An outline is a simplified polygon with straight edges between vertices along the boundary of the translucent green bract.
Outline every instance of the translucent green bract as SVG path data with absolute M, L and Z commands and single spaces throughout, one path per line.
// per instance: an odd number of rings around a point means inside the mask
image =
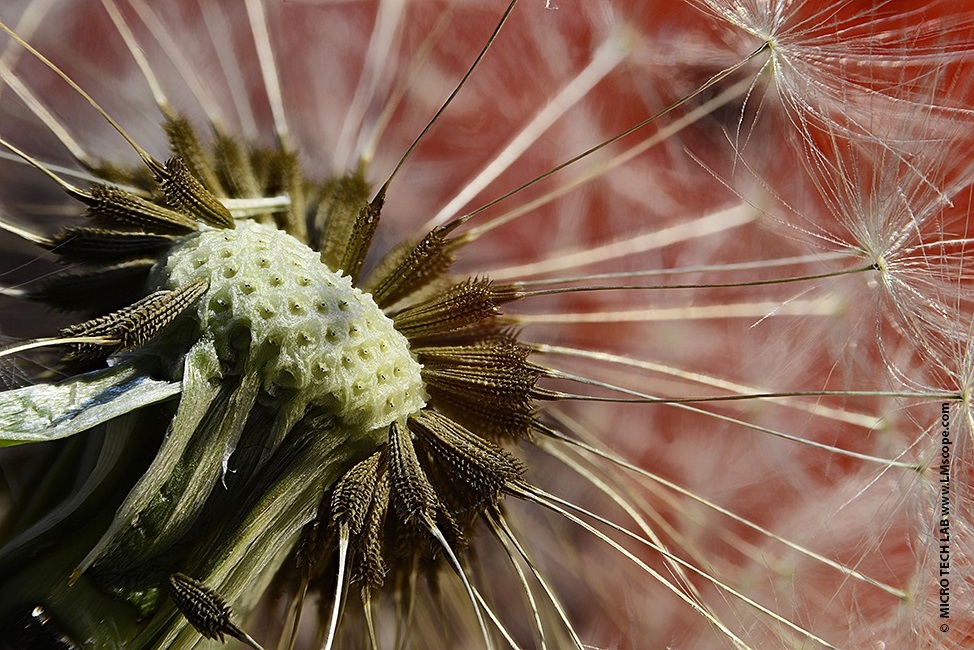
M 418 362 L 412 357 L 406 339 L 394 329 L 392 321 L 383 314 L 369 295 L 352 286 L 351 279 L 321 264 L 319 254 L 275 227 L 244 221 L 234 229 L 202 231 L 175 246 L 164 265 L 158 284 L 172 288 L 206 277 L 211 285 L 196 307 L 202 337 L 211 339 L 224 367 L 231 367 L 243 357 L 247 366 L 260 376 L 265 391 L 272 395 L 287 393 L 292 400 L 326 409 L 346 425 L 369 430 L 385 426 L 424 407 L 425 393 Z
M 121 365 L 74 377 L 57 384 L 41 384 L 0 392 L 0 447 L 24 443 L 47 441 L 71 436 L 129 412 L 178 395 L 180 391 L 180 383 L 155 380 L 139 374 L 138 370 L 128 365 Z

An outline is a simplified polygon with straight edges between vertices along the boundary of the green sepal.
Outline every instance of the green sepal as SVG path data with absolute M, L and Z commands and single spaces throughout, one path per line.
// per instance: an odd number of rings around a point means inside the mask
M 178 395 L 181 390 L 181 383 L 152 379 L 131 364 L 121 364 L 116 366 L 80 375 L 55 384 L 38 384 L 8 391 L 0 392 L 0 447 L 65 438 L 84 431 L 122 415 Z

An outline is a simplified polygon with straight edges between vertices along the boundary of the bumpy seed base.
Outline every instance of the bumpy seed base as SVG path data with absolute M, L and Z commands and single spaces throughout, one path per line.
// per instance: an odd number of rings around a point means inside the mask
M 308 404 L 326 408 L 347 424 L 370 429 L 385 426 L 424 407 L 425 393 L 419 365 L 411 354 L 406 339 L 394 329 L 392 321 L 383 314 L 369 295 L 352 286 L 350 278 L 330 270 L 320 262 L 319 254 L 277 228 L 243 220 L 235 229 L 205 231 L 191 236 L 173 248 L 157 282 L 172 289 L 200 278 L 209 278 L 209 290 L 198 302 L 197 315 L 204 337 L 211 337 L 222 361 L 228 362 L 248 353 L 247 366 L 261 374 L 265 390 L 272 394 L 286 391 Z

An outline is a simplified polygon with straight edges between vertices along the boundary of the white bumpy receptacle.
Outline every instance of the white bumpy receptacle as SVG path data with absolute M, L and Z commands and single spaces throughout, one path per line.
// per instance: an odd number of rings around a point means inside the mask
M 200 278 L 209 278 L 210 286 L 195 308 L 202 336 L 211 338 L 220 360 L 230 363 L 247 354 L 246 367 L 260 375 L 264 390 L 273 395 L 286 392 L 290 398 L 327 409 L 347 425 L 369 430 L 385 426 L 422 408 L 426 396 L 419 365 L 410 352 L 408 343 L 368 295 L 353 286 L 350 278 L 321 264 L 319 254 L 279 229 L 249 221 L 240 221 L 235 229 L 201 231 L 176 244 L 156 275 L 158 285 L 172 289 Z

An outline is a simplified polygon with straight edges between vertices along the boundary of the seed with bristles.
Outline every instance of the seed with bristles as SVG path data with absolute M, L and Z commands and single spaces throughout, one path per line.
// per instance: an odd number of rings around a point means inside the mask
M 179 212 L 154 203 L 123 189 L 98 182 L 86 192 L 76 196 L 89 206 L 86 216 L 104 224 L 133 226 L 157 233 L 185 234 L 197 229 L 198 224 L 189 217 Z
M 326 182 L 321 191 L 311 233 L 312 243 L 320 252 L 322 262 L 333 269 L 343 268 L 342 261 L 362 206 L 366 205 L 371 189 L 362 172 L 358 171 Z
M 216 227 L 234 228 L 233 218 L 228 209 L 211 194 L 190 171 L 186 164 L 181 158 L 173 157 L 166 164 L 166 174 L 161 181 L 167 204 L 172 208 L 189 214 L 198 220 Z
M 428 408 L 415 416 L 409 422 L 419 435 L 423 445 L 437 461 L 441 475 L 446 477 L 450 488 L 439 493 L 449 495 L 449 502 L 459 510 L 469 511 L 489 503 L 495 503 L 506 485 L 518 479 L 524 471 L 523 465 L 507 451 L 472 433 L 450 419 Z
M 203 184 L 214 195 L 221 196 L 225 194 L 213 168 L 210 160 L 200 141 L 196 130 L 186 117 L 170 113 L 166 118 L 164 126 L 173 154 L 184 162 L 189 172 Z
M 219 594 L 202 583 L 181 573 L 175 573 L 170 576 L 170 594 L 175 605 L 188 621 L 203 637 L 224 642 L 227 635 L 257 650 L 262 650 L 258 644 L 232 621 L 232 611 L 230 607 Z
M 496 288 L 488 278 L 477 278 L 468 280 L 453 286 L 441 294 L 437 294 L 424 301 L 400 311 L 394 318 L 395 328 L 407 338 L 414 339 L 454 331 L 499 315 L 498 305 L 517 298 L 506 284 Z
M 172 245 L 177 238 L 171 235 L 153 234 L 135 231 L 124 231 L 85 227 L 71 227 L 63 230 L 56 234 L 46 246 L 54 250 L 64 258 L 71 260 L 94 261 L 114 261 L 142 257 L 158 253 Z
M 427 534 L 436 526 L 455 549 L 465 548 L 466 542 L 463 532 L 452 515 L 445 506 L 421 465 L 413 441 L 413 434 L 407 427 L 395 422 L 390 426 L 388 450 L 389 460 L 390 495 L 394 511 L 403 527 L 402 533 L 396 540 L 399 544 L 398 554 L 413 558 L 416 554 L 415 539 L 428 539 Z M 433 546 L 430 551 L 435 555 L 437 546 Z
M 268 161 L 270 167 L 266 170 L 269 174 L 265 187 L 265 194 L 270 195 L 280 194 L 290 196 L 290 203 L 283 216 L 283 221 L 280 226 L 299 241 L 307 241 L 307 221 L 306 216 L 307 202 L 305 196 L 308 186 L 297 156 L 293 151 L 285 148 L 274 152 Z
M 355 549 L 359 559 L 354 568 L 351 576 L 353 581 L 362 581 L 364 591 L 381 587 L 388 569 L 384 557 L 384 539 L 383 532 L 388 511 L 390 487 L 387 473 L 383 473 L 378 478 L 372 502 L 364 522 L 362 531 L 355 543 Z
M 206 292 L 210 282 L 205 279 L 198 279 L 172 290 L 157 291 L 129 306 L 107 315 L 64 328 L 58 333 L 65 338 L 88 337 L 103 337 L 107 341 L 103 345 L 84 343 L 71 344 L 67 359 L 81 359 L 113 354 L 143 345 L 171 323 Z
M 358 535 L 363 525 L 376 488 L 379 468 L 382 452 L 376 452 L 369 457 L 356 465 L 339 480 L 334 489 L 331 501 L 331 519 L 336 525 L 347 526 L 351 535 Z
M 216 178 L 215 182 L 226 189 L 227 195 L 231 197 L 243 197 L 250 198 L 262 196 L 262 190 L 255 175 L 251 159 L 234 138 L 222 133 L 217 133 L 212 154 L 215 170 Z
M 462 238 L 447 239 L 461 222 L 458 220 L 434 229 L 418 242 L 405 242 L 389 253 L 364 283 L 365 289 L 369 291 L 379 306 L 386 307 L 425 287 L 445 273 L 455 259 L 454 254 L 463 242 Z
M 382 204 L 381 200 L 376 203 L 367 203 L 361 206 L 352 227 L 348 242 L 339 266 L 351 277 L 357 280 L 367 252 L 379 223 L 379 216 Z
M 418 359 L 423 365 L 423 375 L 429 394 L 437 398 L 438 406 L 448 415 L 472 431 L 498 439 L 524 438 L 529 434 L 535 411 L 534 400 L 537 393 L 536 383 L 543 374 L 543 370 L 528 361 L 529 350 L 510 333 L 502 333 L 467 345 L 429 346 L 415 349 Z
M 433 520 L 439 505 L 438 499 L 419 463 L 412 441 L 412 435 L 406 427 L 393 423 L 390 429 L 389 444 L 389 470 L 392 487 L 393 502 L 400 517 L 407 524 L 415 523 L 420 525 L 424 522 Z

